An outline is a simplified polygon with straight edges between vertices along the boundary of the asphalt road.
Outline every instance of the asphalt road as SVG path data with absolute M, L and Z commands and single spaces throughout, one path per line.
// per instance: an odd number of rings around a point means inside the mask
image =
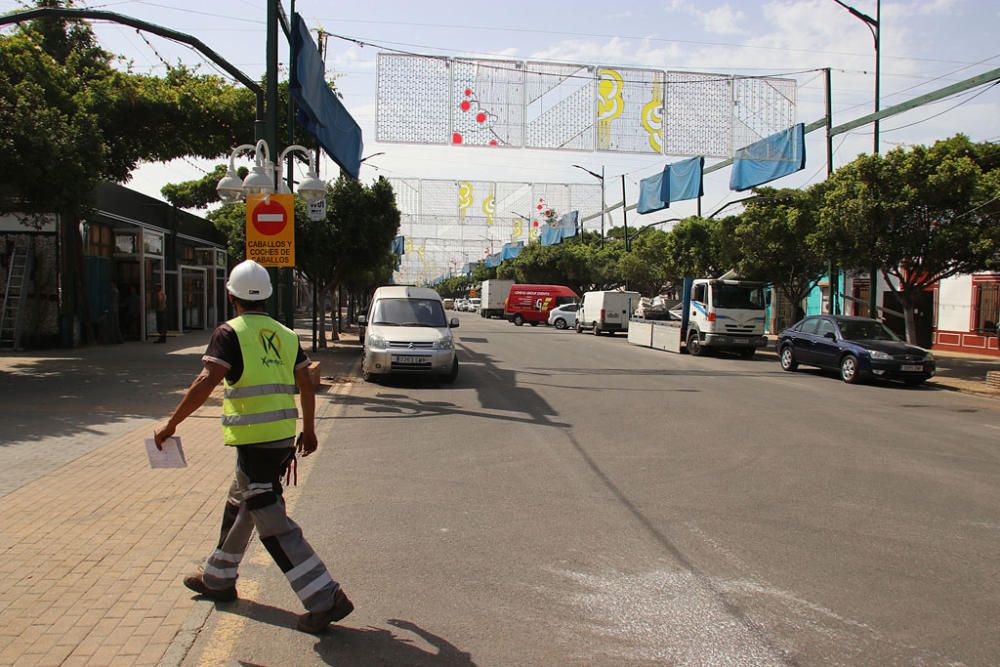
M 750 361 L 725 358 L 696 358 L 628 346 L 623 336 L 612 338 L 526 327 L 460 314 L 460 378 L 454 387 L 405 380 L 382 386 L 357 382 L 320 400 L 333 401 L 334 433 L 289 496 L 295 518 L 358 606 L 354 614 L 320 640 L 292 630 L 299 604 L 259 544 L 243 563 L 240 602 L 213 612 L 184 664 L 333 665 L 990 665 L 1000 664 L 1000 565 L 1000 402 L 941 390 L 887 385 L 850 386 L 817 371 L 781 372 L 772 356 Z

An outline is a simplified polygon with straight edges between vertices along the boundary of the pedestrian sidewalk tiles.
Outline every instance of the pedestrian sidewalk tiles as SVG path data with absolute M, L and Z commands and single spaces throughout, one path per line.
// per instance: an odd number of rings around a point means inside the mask
M 221 388 L 211 400 L 179 427 L 189 466 L 182 469 L 149 469 L 142 439 L 152 436 L 153 425 L 141 427 L 0 498 L 0 513 L 5 517 L 0 535 L 0 665 L 43 667 L 49 665 L 158 665 L 199 603 L 180 581 L 200 564 L 217 539 L 225 496 L 236 459 L 232 449 L 221 445 Z M 334 408 L 331 401 L 318 400 L 317 418 Z M 325 421 L 317 420 L 317 428 L 322 442 Z M 327 367 L 324 376 L 337 370 Z

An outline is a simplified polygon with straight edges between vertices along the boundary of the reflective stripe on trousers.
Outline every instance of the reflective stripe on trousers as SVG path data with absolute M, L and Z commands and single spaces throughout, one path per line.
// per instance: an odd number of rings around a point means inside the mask
M 286 577 L 307 611 L 321 611 L 330 608 L 339 585 L 331 576 L 324 564 L 305 539 L 299 526 L 287 516 L 280 479 L 286 464 L 295 451 L 289 440 L 288 445 L 272 446 L 241 445 L 237 447 L 237 461 L 235 478 L 230 488 L 217 547 L 204 564 L 204 581 L 209 588 L 224 589 L 234 585 L 238 576 L 238 569 L 255 526 L 262 542 Z

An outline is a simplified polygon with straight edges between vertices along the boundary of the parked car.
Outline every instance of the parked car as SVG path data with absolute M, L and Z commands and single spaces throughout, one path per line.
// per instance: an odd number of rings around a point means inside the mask
M 479 313 L 480 309 L 481 303 L 481 298 L 472 298 L 468 300 L 467 312 Z
M 568 303 L 557 307 L 549 311 L 548 324 L 560 330 L 569 328 L 575 326 L 578 312 L 581 306 L 579 303 Z
M 458 318 L 447 320 L 441 298 L 435 290 L 427 288 L 400 286 L 383 286 L 375 291 L 367 314 L 358 318 L 359 324 L 366 327 L 362 353 L 362 376 L 367 382 L 396 373 L 411 373 L 436 375 L 449 383 L 454 382 L 458 375 L 459 365 L 455 349 L 452 329 L 459 326 Z
M 455 300 L 452 298 L 442 298 L 442 304 L 445 310 L 455 310 Z
M 935 374 L 936 368 L 934 356 L 928 350 L 903 342 L 879 320 L 857 317 L 821 315 L 807 317 L 781 333 L 777 344 L 780 366 L 787 371 L 793 371 L 801 364 L 839 370 L 841 379 L 852 384 L 873 378 L 900 380 L 911 386 L 920 385 Z
M 455 305 L 455 310 L 462 312 L 467 310 L 468 303 L 468 299 L 463 299 L 456 300 Z

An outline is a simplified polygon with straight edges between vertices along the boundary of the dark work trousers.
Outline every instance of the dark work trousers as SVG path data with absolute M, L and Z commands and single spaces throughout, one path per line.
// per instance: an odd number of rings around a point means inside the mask
M 307 611 L 323 611 L 333 606 L 333 598 L 340 585 L 331 576 L 324 564 L 305 539 L 299 526 L 287 516 L 282 491 L 281 478 L 294 452 L 293 440 L 272 443 L 236 446 L 237 458 L 235 478 L 230 488 L 224 513 L 218 546 L 205 562 L 203 580 L 212 589 L 224 589 L 235 585 L 239 566 L 255 527 L 263 544 L 286 577 Z

